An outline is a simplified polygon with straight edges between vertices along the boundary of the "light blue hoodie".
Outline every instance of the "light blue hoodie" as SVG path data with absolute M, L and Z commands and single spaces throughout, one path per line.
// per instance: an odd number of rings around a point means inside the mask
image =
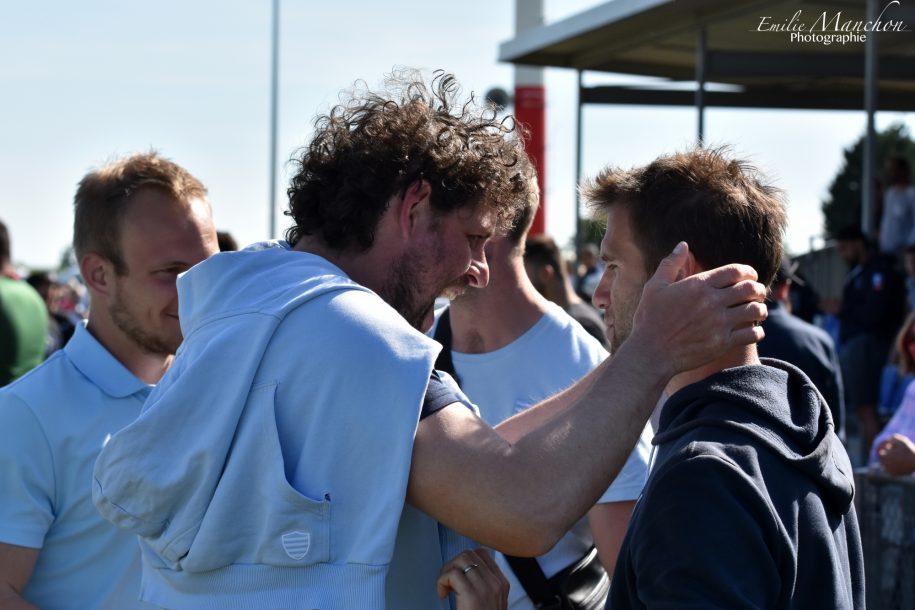
M 139 419 L 111 438 L 95 463 L 93 498 L 105 518 L 139 534 L 143 559 L 142 599 L 172 610 L 311 608 L 351 610 L 383 608 L 385 578 L 404 504 L 413 440 L 424 393 L 439 345 L 415 330 L 375 294 L 349 280 L 340 270 L 320 257 L 289 250 L 283 243 L 269 242 L 238 252 L 219 254 L 193 268 L 179 279 L 180 318 L 185 339 L 171 368 L 152 393 Z

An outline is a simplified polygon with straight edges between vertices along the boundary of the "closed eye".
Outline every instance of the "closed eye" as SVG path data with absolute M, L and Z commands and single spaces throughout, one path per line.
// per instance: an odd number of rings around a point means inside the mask
M 172 276 L 176 276 L 181 273 L 187 270 L 187 266 L 172 266 L 160 269 L 154 271 L 155 274 L 165 276 L 165 275 Z

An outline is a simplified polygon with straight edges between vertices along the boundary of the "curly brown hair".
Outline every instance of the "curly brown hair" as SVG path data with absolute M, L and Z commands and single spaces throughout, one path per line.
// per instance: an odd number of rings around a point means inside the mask
M 288 189 L 289 208 L 286 213 L 295 223 L 286 233 L 286 240 L 293 245 L 306 234 L 318 237 L 327 247 L 340 251 L 364 251 L 373 245 L 376 227 L 392 196 L 401 195 L 417 180 L 427 180 L 432 188 L 431 206 L 441 214 L 469 206 L 479 206 L 478 212 L 494 215 L 498 229 L 505 229 L 515 218 L 528 195 L 533 167 L 524 151 L 519 131 L 512 118 L 498 119 L 494 110 L 478 107 L 472 94 L 464 104 L 458 103 L 460 88 L 454 76 L 437 71 L 428 87 L 414 70 L 395 72 L 386 79 L 386 93 L 374 93 L 358 82 L 346 100 L 315 120 L 316 136 L 293 160 L 297 170 Z
M 594 209 L 605 210 L 614 205 L 624 205 L 628 210 L 634 239 L 642 252 L 648 273 L 653 274 L 659 263 L 681 240 L 687 242 L 697 261 L 708 269 L 731 263 L 743 263 L 756 268 L 760 282 L 768 286 L 774 278 L 782 256 L 782 240 L 787 222 L 783 192 L 766 182 L 761 173 L 746 161 L 735 158 L 727 146 L 716 149 L 696 148 L 685 152 L 662 156 L 645 166 L 627 170 L 608 168 L 582 187 L 582 195 Z

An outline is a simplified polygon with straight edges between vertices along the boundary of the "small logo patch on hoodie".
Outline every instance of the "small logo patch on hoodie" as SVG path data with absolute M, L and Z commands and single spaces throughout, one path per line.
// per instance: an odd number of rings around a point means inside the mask
M 282 535 L 282 544 L 285 551 L 288 556 L 295 560 L 302 560 L 307 554 L 310 547 L 310 532 L 291 531 Z

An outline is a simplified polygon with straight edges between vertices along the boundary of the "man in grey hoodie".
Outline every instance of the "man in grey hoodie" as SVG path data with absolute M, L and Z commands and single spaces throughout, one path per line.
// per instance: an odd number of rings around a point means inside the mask
M 651 474 L 631 519 L 612 581 L 608 607 L 616 609 L 663 608 L 865 608 L 861 544 L 853 502 L 853 476 L 848 457 L 836 434 L 829 409 L 811 381 L 800 370 L 782 361 L 757 358 L 756 345 L 736 346 L 709 363 L 681 372 L 670 379 L 657 433 Z M 648 165 L 630 170 L 605 169 L 584 191 L 593 206 L 607 213 L 607 229 L 600 248 L 608 270 L 595 292 L 594 304 L 606 309 L 613 351 L 624 348 L 635 337 L 632 324 L 643 287 L 670 245 L 686 239 L 692 245 L 687 274 L 698 273 L 723 261 L 739 261 L 757 268 L 761 282 L 771 282 L 779 266 L 786 216 L 780 193 L 765 183 L 755 169 L 724 151 L 701 149 L 662 157 Z

